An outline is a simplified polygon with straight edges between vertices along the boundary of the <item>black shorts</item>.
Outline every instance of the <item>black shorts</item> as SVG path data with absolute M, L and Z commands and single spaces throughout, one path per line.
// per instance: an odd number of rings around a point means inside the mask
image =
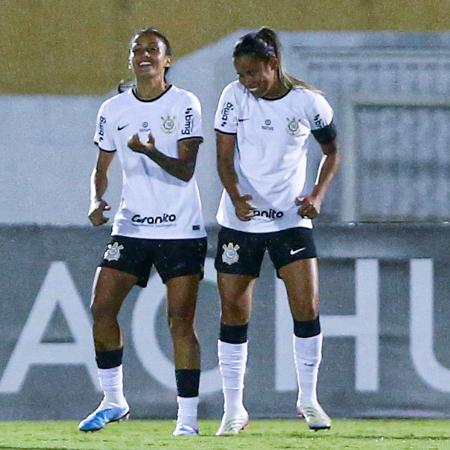
M 200 274 L 203 278 L 204 264 L 207 248 L 207 238 L 183 239 L 148 239 L 134 238 L 117 235 L 113 236 L 104 253 L 103 258 L 99 266 L 113 268 L 137 276 L 138 280 L 136 284 L 142 287 L 146 287 L 153 264 L 165 284 L 171 278 L 187 275 Z
M 253 276 L 258 277 L 266 248 L 277 271 L 286 265 L 296 260 L 313 258 L 317 256 L 311 229 L 302 227 L 292 228 L 275 232 L 259 233 L 244 232 L 222 227 L 219 232 L 217 252 L 215 260 L 215 267 L 218 272 Z

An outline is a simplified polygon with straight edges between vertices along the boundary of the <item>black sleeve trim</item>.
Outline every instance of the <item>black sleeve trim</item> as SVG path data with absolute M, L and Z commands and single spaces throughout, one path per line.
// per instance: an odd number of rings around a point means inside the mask
M 319 144 L 328 144 L 332 142 L 336 137 L 337 135 L 337 131 L 333 121 L 330 124 L 322 128 L 315 130 L 311 131 L 314 137 Z
M 200 136 L 188 136 L 190 137 L 186 137 L 180 138 L 179 137 L 178 142 L 186 140 L 200 140 L 202 143 L 204 140 L 204 138 Z
M 227 132 L 220 130 L 216 128 L 214 129 L 217 133 L 218 132 L 222 134 L 229 135 L 235 135 L 236 137 L 237 133 L 238 132 Z
M 94 141 L 94 143 L 98 148 L 101 151 L 109 153 L 113 153 L 116 152 L 116 149 L 111 150 L 107 150 L 103 148 L 100 147 L 99 143 Z

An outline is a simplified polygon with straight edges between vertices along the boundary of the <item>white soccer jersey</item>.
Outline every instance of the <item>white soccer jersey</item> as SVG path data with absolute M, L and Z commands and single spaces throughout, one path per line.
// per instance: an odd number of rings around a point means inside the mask
M 227 192 L 223 191 L 216 219 L 222 226 L 248 232 L 270 232 L 295 227 L 313 228 L 311 220 L 300 217 L 297 213 L 299 207 L 294 203 L 297 196 L 308 194 L 304 190 L 307 161 L 307 149 L 305 142 L 312 131 L 325 127 L 332 122 L 333 112 L 329 104 L 321 94 L 299 87 L 294 88 L 281 98 L 273 99 L 255 98 L 238 80 L 226 86 L 221 96 L 215 118 L 215 129 L 220 132 L 237 135 L 234 163 L 241 194 L 250 194 L 253 198 L 252 203 L 256 208 L 255 216 L 248 222 L 239 220 L 235 214 L 235 209 Z
M 193 138 L 203 139 L 201 121 L 201 106 L 196 96 L 187 91 L 172 86 L 157 98 L 147 101 L 139 99 L 131 89 L 113 97 L 103 103 L 99 110 L 94 141 L 104 151 L 117 151 L 122 167 L 122 192 L 120 205 L 114 219 L 112 235 L 122 235 L 132 237 L 154 239 L 173 239 L 198 238 L 206 235 L 202 216 L 200 198 L 195 176 L 188 183 L 171 175 L 146 156 L 132 151 L 127 145 L 127 141 L 133 134 L 138 133 L 142 142 L 146 142 L 150 130 L 155 140 L 155 146 L 161 152 L 171 157 L 178 158 L 178 141 Z

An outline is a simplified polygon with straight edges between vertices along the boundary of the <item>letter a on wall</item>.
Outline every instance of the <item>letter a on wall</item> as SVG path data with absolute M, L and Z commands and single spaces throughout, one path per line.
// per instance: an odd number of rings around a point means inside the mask
M 21 390 L 27 374 L 32 365 L 84 365 L 95 387 L 99 388 L 97 379 L 90 321 L 79 294 L 67 268 L 65 262 L 57 261 L 51 264 L 31 310 L 26 323 L 19 338 L 0 381 L 0 393 L 16 393 Z M 42 342 L 47 327 L 57 307 L 61 310 L 73 336 L 73 342 L 67 343 L 50 343 Z

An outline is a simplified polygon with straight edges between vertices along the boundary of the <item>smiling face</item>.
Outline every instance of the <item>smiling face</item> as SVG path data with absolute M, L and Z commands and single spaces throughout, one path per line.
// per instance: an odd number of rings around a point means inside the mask
M 243 55 L 234 58 L 234 65 L 238 75 L 240 83 L 244 85 L 255 97 L 275 97 L 279 94 L 283 87 L 278 74 L 278 62 L 275 56 L 267 59 L 262 59 L 252 55 Z
M 170 56 L 166 54 L 166 47 L 164 43 L 159 37 L 152 33 L 144 33 L 137 36 L 132 43 L 130 51 L 130 64 L 137 78 L 151 78 L 164 77 L 165 70 L 169 67 L 171 61 Z

